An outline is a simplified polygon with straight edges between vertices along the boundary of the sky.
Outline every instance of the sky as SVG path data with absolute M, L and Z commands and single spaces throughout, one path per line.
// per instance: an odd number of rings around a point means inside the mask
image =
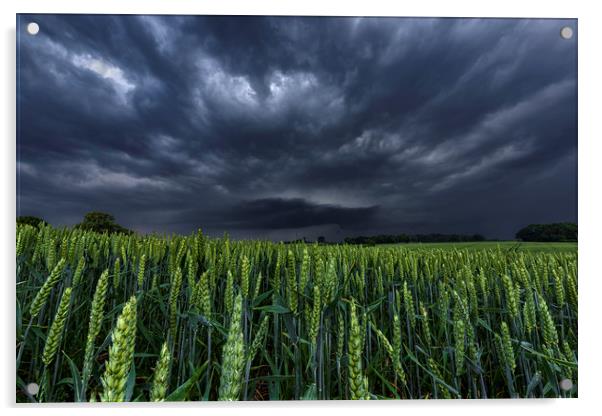
M 336 241 L 348 236 L 407 233 L 480 233 L 489 238 L 513 238 L 518 229 L 531 223 L 577 221 L 577 20 L 509 19 L 87 15 L 18 15 L 17 33 L 17 215 L 36 215 L 57 226 L 76 224 L 89 211 L 110 212 L 121 225 L 140 232 L 187 233 L 200 229 L 210 235 L 281 240 L 322 237 Z M 25 32 L 27 23 L 38 22 L 41 31 L 33 37 Z M 573 39 L 562 39 L 559 31 L 566 25 L 573 27 Z

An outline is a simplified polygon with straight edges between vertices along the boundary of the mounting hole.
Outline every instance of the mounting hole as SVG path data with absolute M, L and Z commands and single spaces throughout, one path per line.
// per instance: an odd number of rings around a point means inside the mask
M 26 387 L 26 389 L 27 393 L 33 396 L 37 395 L 38 394 L 40 389 L 38 384 L 36 383 L 29 383 Z
M 40 29 L 38 24 L 34 22 L 31 22 L 27 24 L 27 31 L 30 35 L 34 36 L 38 34 L 39 30 Z
M 573 385 L 572 381 L 569 379 L 563 379 L 560 383 L 560 388 L 565 391 L 568 391 L 572 389 Z
M 573 36 L 573 30 L 571 27 L 567 26 L 566 26 L 561 29 L 560 34 L 562 38 L 567 40 L 572 38 Z

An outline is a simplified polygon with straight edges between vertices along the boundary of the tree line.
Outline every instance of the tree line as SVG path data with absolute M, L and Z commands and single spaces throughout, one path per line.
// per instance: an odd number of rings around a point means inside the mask
M 359 244 L 366 245 L 387 244 L 414 243 L 430 243 L 453 242 L 472 242 L 485 241 L 485 237 L 480 234 L 472 234 L 468 235 L 458 234 L 451 234 L 431 233 L 429 234 L 408 234 L 384 235 L 348 237 L 344 239 L 345 243 L 350 244 Z
M 420 234 L 403 234 L 385 234 L 369 236 L 362 236 L 348 237 L 344 239 L 345 244 L 367 245 L 413 243 L 476 242 L 487 241 L 482 234 L 444 234 L 440 233 Z M 531 224 L 519 230 L 515 236 L 517 240 L 528 242 L 577 242 L 577 223 L 564 222 L 562 223 L 538 224 Z M 119 233 L 132 234 L 132 231 L 118 224 L 112 214 L 94 211 L 86 214 L 81 222 L 75 225 L 74 228 L 103 233 Z M 20 216 L 16 218 L 18 224 L 28 224 L 37 228 L 48 223 L 39 217 L 29 216 Z M 318 238 L 318 243 L 322 244 L 326 243 L 325 238 L 322 236 Z
M 85 214 L 83 221 L 75 225 L 74 228 L 101 233 L 107 233 L 111 234 L 116 233 L 132 234 L 133 232 L 117 223 L 113 215 L 106 213 L 94 211 Z M 47 222 L 41 218 L 33 216 L 19 216 L 17 219 L 17 224 L 27 224 L 38 228 L 41 226 L 47 225 Z
M 544 242 L 577 242 L 578 228 L 576 223 L 564 222 L 562 223 L 540 224 L 531 224 L 523 228 L 516 233 L 516 238 L 523 241 Z

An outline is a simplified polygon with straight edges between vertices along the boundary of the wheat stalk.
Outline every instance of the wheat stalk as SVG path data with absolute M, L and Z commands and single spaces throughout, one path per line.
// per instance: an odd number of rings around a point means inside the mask
M 68 286 L 64 291 L 61 298 L 60 303 L 47 337 L 45 346 L 42 357 L 44 365 L 48 366 L 52 361 L 57 351 L 62 339 L 62 335 L 69 309 L 72 289 Z
M 112 334 L 112 344 L 109 350 L 109 357 L 104 374 L 101 379 L 103 390 L 101 397 L 101 401 L 106 402 L 123 402 L 125 399 L 125 390 L 126 382 L 132 366 L 135 346 L 137 313 L 136 312 L 136 299 L 133 295 L 125 305 L 118 319 Z
M 239 399 L 242 382 L 242 375 L 245 357 L 244 342 L 241 323 L 242 317 L 242 297 L 239 293 L 234 302 L 230 325 L 226 342 L 223 349 L 222 356 L 222 368 L 220 380 L 219 395 L 219 400 L 224 401 L 233 401 Z

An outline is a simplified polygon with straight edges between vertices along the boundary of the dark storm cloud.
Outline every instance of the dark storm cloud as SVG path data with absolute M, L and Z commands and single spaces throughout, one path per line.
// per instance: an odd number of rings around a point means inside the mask
M 127 16 L 20 15 L 18 62 L 18 170 L 19 214 L 40 215 L 55 224 L 74 224 L 88 210 L 107 210 L 125 225 L 141 231 L 189 232 L 200 226 L 215 233 L 274 238 L 326 233 L 330 239 L 361 233 L 404 232 L 480 232 L 492 237 L 511 237 L 518 227 L 533 222 L 576 220 L 576 118 L 576 39 L 564 40 L 558 34 L 563 25 L 577 26 L 574 20 L 241 17 L 219 16 Z M 36 20 L 42 29 L 36 37 L 25 35 L 25 23 Z
M 284 199 L 273 198 L 257 200 L 244 201 L 233 209 L 232 214 L 225 213 L 226 218 L 232 218 L 234 227 L 239 224 L 244 227 L 248 227 L 249 218 L 252 218 L 256 228 L 272 229 L 287 228 L 299 228 L 318 225 L 337 224 L 344 227 L 353 225 L 363 221 L 370 221 L 378 207 L 356 208 L 346 208 L 338 206 L 313 204 L 301 199 Z

